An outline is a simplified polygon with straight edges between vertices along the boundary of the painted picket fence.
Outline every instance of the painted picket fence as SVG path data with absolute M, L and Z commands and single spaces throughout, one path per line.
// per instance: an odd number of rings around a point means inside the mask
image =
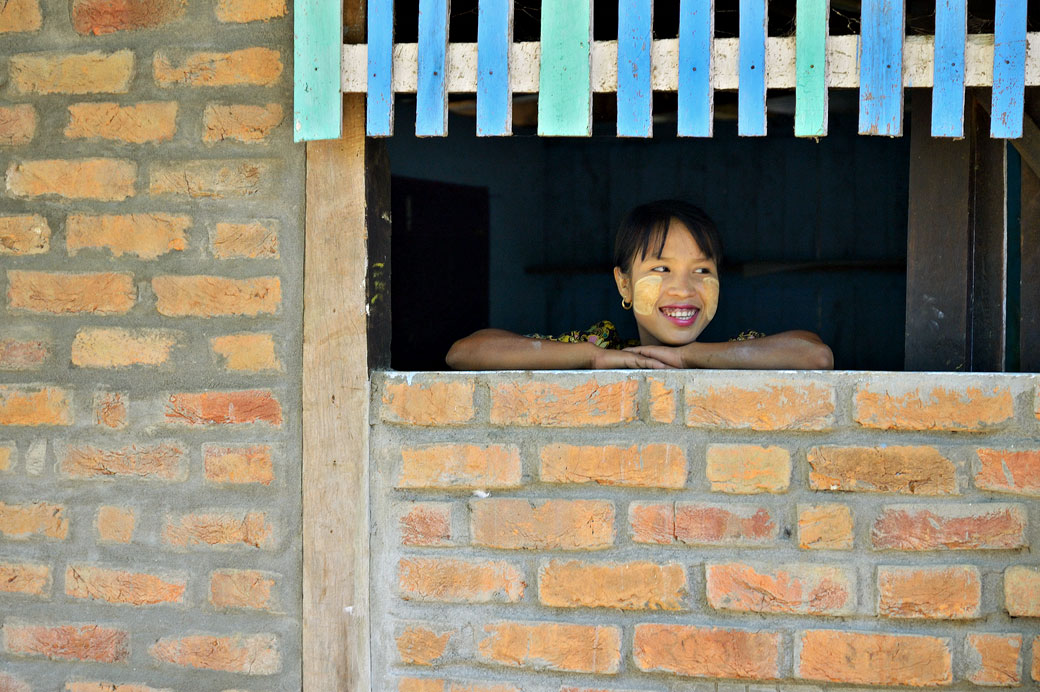
M 513 42 L 513 0 L 479 0 L 478 43 L 448 43 L 450 0 L 420 0 L 417 43 L 394 43 L 392 0 L 368 0 L 368 44 L 342 44 L 342 18 L 339 0 L 295 0 L 295 137 L 297 141 L 338 138 L 341 126 L 342 93 L 367 93 L 366 130 L 369 136 L 391 136 L 394 129 L 394 93 L 415 93 L 417 136 L 446 136 L 449 92 L 477 94 L 477 136 L 512 135 L 512 94 L 538 93 L 538 134 L 542 136 L 590 136 L 592 132 L 592 93 L 617 93 L 617 136 L 652 137 L 652 92 L 677 91 L 677 135 L 712 137 L 714 90 L 738 91 L 738 135 L 766 136 L 768 89 L 795 89 L 795 135 L 807 137 L 826 136 L 828 89 L 859 88 L 859 133 L 867 135 L 902 135 L 904 87 L 930 87 L 933 91 L 932 136 L 962 137 L 965 87 L 992 87 L 991 137 L 1013 139 L 1022 137 L 1024 86 L 1040 85 L 1040 32 L 1027 33 L 1027 0 L 996 0 L 994 34 L 967 34 L 966 0 L 937 0 L 935 36 L 904 36 L 905 0 L 862 0 L 861 35 L 828 35 L 829 0 L 797 0 L 795 36 L 768 37 L 768 0 L 739 0 L 739 38 L 714 38 L 714 0 L 681 0 L 678 39 L 652 39 L 653 0 L 619 0 L 617 41 L 593 41 L 593 0 L 542 0 L 540 42 Z

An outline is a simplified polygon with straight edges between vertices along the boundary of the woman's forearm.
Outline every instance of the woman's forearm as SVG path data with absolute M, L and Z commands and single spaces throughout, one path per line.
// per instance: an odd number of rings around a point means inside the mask
M 716 343 L 693 342 L 682 347 L 684 366 L 693 368 L 744 369 L 814 369 L 825 370 L 834 368 L 832 351 L 814 333 L 803 331 L 790 331 L 748 340 Z
M 485 329 L 459 340 L 452 346 L 445 359 L 448 366 L 457 370 L 559 369 L 588 369 L 598 348 L 585 342 L 568 343 L 525 337 L 508 331 L 493 329 Z

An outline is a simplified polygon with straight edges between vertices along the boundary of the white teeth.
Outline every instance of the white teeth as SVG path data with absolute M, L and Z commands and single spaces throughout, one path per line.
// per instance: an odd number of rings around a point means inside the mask
M 684 320 L 693 318 L 697 314 L 697 310 L 673 310 L 665 309 L 661 311 L 668 316 L 677 319 Z

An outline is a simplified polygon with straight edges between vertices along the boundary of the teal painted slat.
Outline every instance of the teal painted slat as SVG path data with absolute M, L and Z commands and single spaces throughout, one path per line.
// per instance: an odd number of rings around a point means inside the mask
M 450 0 L 419 0 L 416 111 L 416 136 L 446 136 L 448 123 L 447 110 L 447 92 L 446 75 Z
M 592 131 L 592 105 L 591 82 L 592 0 L 543 0 L 541 11 L 541 47 L 538 110 L 538 135 L 543 136 L 590 136 Z
M 765 136 L 767 132 L 766 111 L 766 51 L 767 29 L 767 0 L 739 0 L 739 70 L 738 93 L 738 135 L 743 136 Z
M 966 23 L 966 0 L 936 0 L 936 22 L 934 52 L 934 71 L 932 97 L 931 131 L 932 137 L 950 137 L 959 138 L 963 136 Z
M 367 88 L 366 133 L 370 136 L 391 136 L 393 132 L 394 114 L 393 71 L 393 0 L 368 0 Z
M 478 136 L 506 136 L 512 134 L 512 94 L 510 86 L 510 55 L 513 38 L 513 0 L 480 0 L 478 8 L 478 70 L 477 93 L 477 117 L 476 130 Z
M 818 137 L 827 135 L 828 121 L 828 93 L 826 81 L 826 45 L 828 33 L 829 0 L 797 0 L 796 13 L 796 82 L 795 135 L 799 137 Z
M 863 0 L 861 16 L 861 53 L 860 57 L 859 134 L 902 136 L 903 100 L 902 69 L 905 11 L 903 0 Z
M 995 138 L 1021 138 L 1023 131 L 1023 118 L 1027 20 L 1027 0 L 996 0 L 994 60 L 991 114 L 991 136 Z
M 653 18 L 653 0 L 620 0 L 619 5 L 617 73 L 617 135 L 623 137 L 652 137 L 651 49 Z
M 680 5 L 677 134 L 681 136 L 711 137 L 713 133 L 713 87 L 712 83 L 714 22 L 714 0 L 681 0 Z
M 342 3 L 325 0 L 294 0 L 294 141 L 307 141 L 339 138 L 342 132 L 341 62 L 343 38 Z

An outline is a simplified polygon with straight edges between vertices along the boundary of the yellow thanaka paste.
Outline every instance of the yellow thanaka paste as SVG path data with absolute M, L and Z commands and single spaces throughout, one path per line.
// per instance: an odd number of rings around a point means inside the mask
M 706 276 L 703 281 L 703 286 L 704 304 L 703 309 L 706 321 L 710 321 L 715 315 L 717 310 L 720 286 L 718 279 L 712 276 Z
M 645 316 L 653 313 L 661 290 L 662 277 L 658 275 L 652 275 L 641 278 L 635 283 L 634 288 L 633 308 L 636 313 Z

